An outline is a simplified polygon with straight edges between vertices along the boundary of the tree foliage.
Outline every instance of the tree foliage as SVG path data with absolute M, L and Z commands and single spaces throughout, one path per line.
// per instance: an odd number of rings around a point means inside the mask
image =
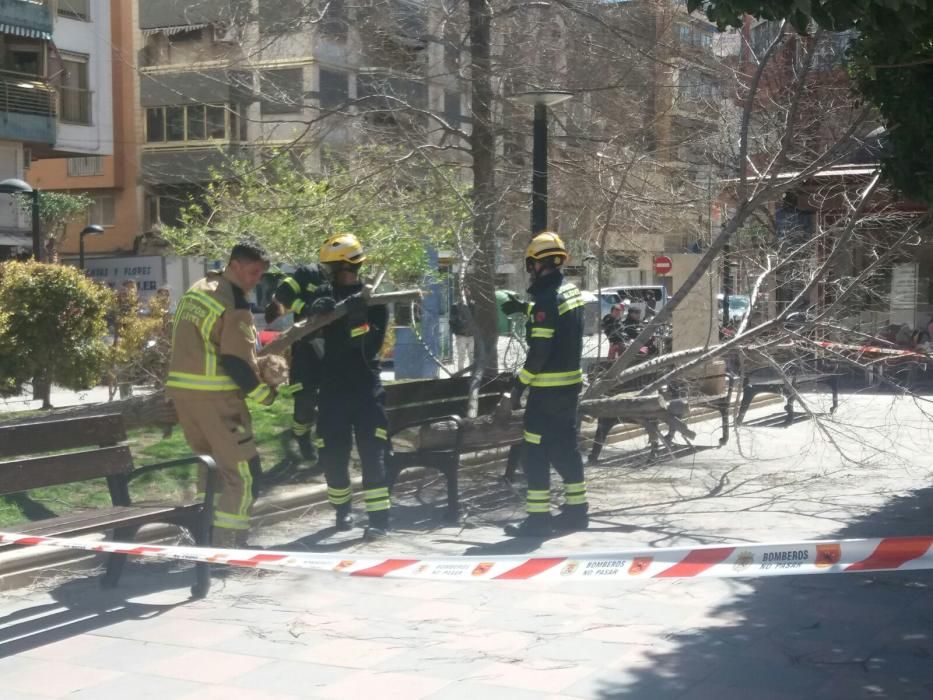
M 741 26 L 743 13 L 764 19 L 788 19 L 800 32 L 808 32 L 811 20 L 832 31 L 854 29 L 859 33 L 849 52 L 851 73 L 859 92 L 878 109 L 888 129 L 888 146 L 882 158 L 885 175 L 908 197 L 933 203 L 933 122 L 930 117 L 933 112 L 933 9 L 933 0 L 688 0 L 688 10 L 702 9 L 720 28 Z
M 113 343 L 110 349 L 110 363 L 108 375 L 112 393 L 118 385 L 147 381 L 158 385 L 164 380 L 171 348 L 171 333 L 169 307 L 171 301 L 168 294 L 155 294 L 148 300 L 146 315 L 142 314 L 136 286 L 131 283 L 116 291 L 112 312 L 113 322 Z
M 312 178 L 286 157 L 275 158 L 261 170 L 244 161 L 234 166 L 233 176 L 215 177 L 201 197 L 190 202 L 182 213 L 182 225 L 162 233 L 180 254 L 197 254 L 224 260 L 232 244 L 244 238 L 253 238 L 263 244 L 277 262 L 300 264 L 316 261 L 319 246 L 332 234 L 345 231 L 357 235 L 365 246 L 369 269 L 384 269 L 397 284 L 421 279 L 428 266 L 427 247 L 449 247 L 470 219 L 462 189 L 442 180 L 442 173 L 428 172 L 416 180 L 388 169 L 365 174 L 343 167 L 324 177 Z
M 54 258 L 57 249 L 65 235 L 67 225 L 73 222 L 86 213 L 93 203 L 92 198 L 84 194 L 75 195 L 67 193 L 42 191 L 39 196 L 40 225 L 43 236 L 44 244 L 50 260 Z M 23 199 L 20 205 L 29 210 L 32 204 L 31 200 Z
M 107 331 L 106 315 L 112 304 L 112 292 L 91 281 L 77 268 L 66 266 L 29 262 L 7 262 L 0 264 L 0 395 L 15 395 L 21 392 L 24 384 L 35 379 L 46 383 L 51 382 L 72 390 L 88 389 L 96 385 L 106 368 L 110 351 L 105 339 Z

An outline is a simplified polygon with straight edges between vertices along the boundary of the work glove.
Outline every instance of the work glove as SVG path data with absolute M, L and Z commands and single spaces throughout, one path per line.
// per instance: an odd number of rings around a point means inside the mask
M 346 309 L 346 313 L 351 325 L 357 325 L 365 322 L 367 317 L 368 307 L 366 300 L 360 294 L 356 294 L 349 297 L 343 301 L 343 305 Z
M 336 300 L 331 296 L 321 296 L 312 303 L 310 307 L 310 312 L 315 315 L 322 315 L 332 312 L 336 307 Z
M 510 406 L 513 411 L 521 410 L 522 408 L 521 399 L 527 386 L 517 379 L 516 379 L 513 384 L 510 395 Z
M 519 299 L 515 293 L 507 293 L 507 300 L 502 303 L 500 307 L 503 313 L 507 315 L 519 314 L 525 314 L 527 309 L 527 304 Z
M 264 310 L 264 316 L 266 324 L 271 324 L 282 315 L 282 308 L 275 300 L 267 304 Z

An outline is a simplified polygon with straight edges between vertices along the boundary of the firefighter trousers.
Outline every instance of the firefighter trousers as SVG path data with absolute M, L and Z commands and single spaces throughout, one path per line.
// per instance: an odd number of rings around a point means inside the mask
M 311 432 L 315 422 L 321 372 L 321 361 L 310 339 L 303 339 L 295 344 L 292 348 L 292 355 L 289 373 L 289 384 L 293 387 L 300 384 L 300 389 L 293 393 L 294 406 L 293 411 L 292 429 L 294 436 L 299 438 Z
M 528 488 L 526 508 L 528 513 L 550 513 L 550 468 L 554 468 L 563 480 L 566 505 L 585 505 L 587 501 L 583 462 L 577 446 L 577 416 L 579 385 L 571 387 L 547 388 L 531 387 L 524 416 L 523 465 L 527 480 Z
M 168 389 L 189 447 L 197 454 L 208 454 L 216 461 L 219 472 L 219 493 L 215 501 L 213 527 L 231 530 L 248 530 L 252 496 L 253 474 L 259 472 L 259 458 L 253 434 L 249 411 L 244 400 L 235 392 L 201 392 Z M 205 492 L 207 473 L 203 467 L 199 479 L 199 491 Z
M 389 510 L 390 503 L 385 473 L 385 454 L 388 446 L 386 414 L 383 407 L 384 399 L 380 388 L 351 391 L 341 387 L 328 387 L 324 385 L 320 395 L 320 412 L 317 429 L 320 464 L 323 466 L 328 487 L 329 502 L 336 507 L 348 505 L 352 499 L 349 471 L 350 452 L 354 435 L 361 463 L 364 498 L 368 514 Z

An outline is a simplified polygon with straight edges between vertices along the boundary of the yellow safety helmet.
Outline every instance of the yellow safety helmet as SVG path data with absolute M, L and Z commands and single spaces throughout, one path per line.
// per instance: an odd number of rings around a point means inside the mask
M 565 262 L 569 256 L 568 252 L 562 240 L 556 233 L 550 232 L 543 232 L 536 235 L 527 246 L 525 256 L 526 260 L 546 260 L 555 256 L 561 258 L 561 261 L 553 261 L 557 264 Z
M 355 235 L 346 233 L 334 235 L 327 239 L 321 248 L 319 258 L 321 263 L 334 263 L 343 262 L 355 265 L 362 263 L 366 259 L 361 243 Z

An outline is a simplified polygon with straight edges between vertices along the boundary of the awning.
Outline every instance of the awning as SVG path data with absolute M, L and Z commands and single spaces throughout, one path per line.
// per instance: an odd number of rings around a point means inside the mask
M 0 23 L 0 33 L 23 37 L 38 39 L 48 41 L 52 41 L 52 33 L 36 29 L 12 25 L 5 23 Z
M 32 244 L 31 236 L 27 234 L 25 235 L 19 235 L 0 233 L 0 246 L 5 247 L 20 247 L 31 248 Z
M 205 23 L 200 24 L 191 24 L 175 26 L 150 28 L 142 30 L 143 36 L 147 38 L 155 34 L 163 33 L 167 36 L 172 36 L 181 33 L 207 28 L 209 25 Z

